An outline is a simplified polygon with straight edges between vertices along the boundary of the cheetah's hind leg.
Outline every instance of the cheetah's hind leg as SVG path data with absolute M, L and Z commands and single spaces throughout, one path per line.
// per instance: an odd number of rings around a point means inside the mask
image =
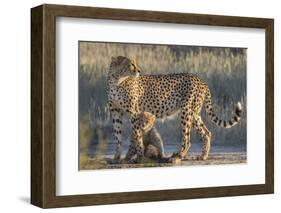
M 182 107 L 181 112 L 181 118 L 182 134 L 183 142 L 182 140 L 182 145 L 180 151 L 172 154 L 171 158 L 177 158 L 181 160 L 183 160 L 187 153 L 191 145 L 190 138 L 192 124 L 193 118 L 193 113 L 188 103 L 186 106 Z
M 193 123 L 196 130 L 200 135 L 202 139 L 203 143 L 203 147 L 201 156 L 198 157 L 198 160 L 207 160 L 208 158 L 209 153 L 211 145 L 211 133 L 207 128 L 203 121 L 202 120 L 200 116 L 197 116 L 195 119 L 194 123 Z

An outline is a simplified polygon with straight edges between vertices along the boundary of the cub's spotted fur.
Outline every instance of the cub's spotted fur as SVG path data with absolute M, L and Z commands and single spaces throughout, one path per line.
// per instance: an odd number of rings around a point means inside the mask
M 201 136 L 204 144 L 201 159 L 206 160 L 209 154 L 211 139 L 211 133 L 201 119 L 201 110 L 204 102 L 207 113 L 211 120 L 220 127 L 229 128 L 237 124 L 241 117 L 242 107 L 240 103 L 236 104 L 235 115 L 228 121 L 221 120 L 214 112 L 212 106 L 211 94 L 208 85 L 196 75 L 187 73 L 158 75 L 143 75 L 139 76 L 140 70 L 135 61 L 119 55 L 117 58 L 112 58 L 108 74 L 108 102 L 113 119 L 114 134 L 117 144 L 115 159 L 120 159 L 121 149 L 121 138 L 122 116 L 124 112 L 129 113 L 131 120 L 138 159 L 141 160 L 144 154 L 144 149 L 141 129 L 137 123 L 137 115 L 141 112 L 150 112 L 158 118 L 163 118 L 174 114 L 178 112 L 180 113 L 183 140 L 181 149 L 176 153 L 174 153 L 172 157 L 183 159 L 191 146 L 190 139 L 191 127 L 194 127 Z

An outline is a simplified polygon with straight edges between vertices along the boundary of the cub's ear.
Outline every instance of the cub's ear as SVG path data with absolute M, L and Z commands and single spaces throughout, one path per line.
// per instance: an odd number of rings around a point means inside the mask
M 146 118 L 146 122 L 152 125 L 154 124 L 156 117 L 152 114 L 148 112 L 144 112 L 144 114 Z
M 156 118 L 153 114 L 150 118 L 150 121 L 153 125 L 155 122 Z

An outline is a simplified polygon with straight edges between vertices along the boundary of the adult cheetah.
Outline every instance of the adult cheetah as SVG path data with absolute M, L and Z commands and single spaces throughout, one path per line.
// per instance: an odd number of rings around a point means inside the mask
M 122 117 L 124 112 L 129 113 L 132 126 L 138 160 L 141 161 L 144 155 L 144 150 L 142 138 L 142 132 L 137 123 L 136 117 L 139 112 L 150 112 L 158 118 L 163 118 L 180 112 L 182 131 L 182 145 L 180 150 L 171 157 L 183 159 L 191 146 L 190 139 L 191 128 L 194 127 L 201 136 L 204 144 L 200 158 L 205 161 L 208 157 L 211 143 L 211 133 L 201 119 L 201 110 L 204 102 L 207 113 L 211 120 L 220 127 L 229 128 L 237 124 L 241 117 L 242 107 L 239 101 L 236 107 L 235 114 L 230 120 L 226 121 L 220 119 L 214 114 L 212 106 L 211 94 L 208 85 L 195 74 L 182 73 L 176 74 L 154 75 L 140 75 L 140 69 L 134 60 L 123 56 L 113 57 L 109 69 L 107 82 L 108 102 L 113 120 L 114 135 L 117 142 L 116 152 L 114 158 L 118 160 L 121 155 L 121 149 Z

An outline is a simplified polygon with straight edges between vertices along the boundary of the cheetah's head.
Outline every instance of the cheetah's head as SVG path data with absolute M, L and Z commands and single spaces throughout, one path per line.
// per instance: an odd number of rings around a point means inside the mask
M 138 65 L 136 64 L 135 60 L 122 56 L 117 56 L 119 57 L 112 57 L 110 66 L 109 75 L 115 79 L 118 80 L 118 84 L 119 84 L 128 77 L 138 77 L 140 73 L 140 69 Z
M 139 125 L 139 126 L 142 130 L 142 131 L 146 132 L 150 130 L 153 126 L 155 122 L 155 118 L 156 119 L 154 115 L 148 112 L 142 112 L 137 115 L 137 121 Z

